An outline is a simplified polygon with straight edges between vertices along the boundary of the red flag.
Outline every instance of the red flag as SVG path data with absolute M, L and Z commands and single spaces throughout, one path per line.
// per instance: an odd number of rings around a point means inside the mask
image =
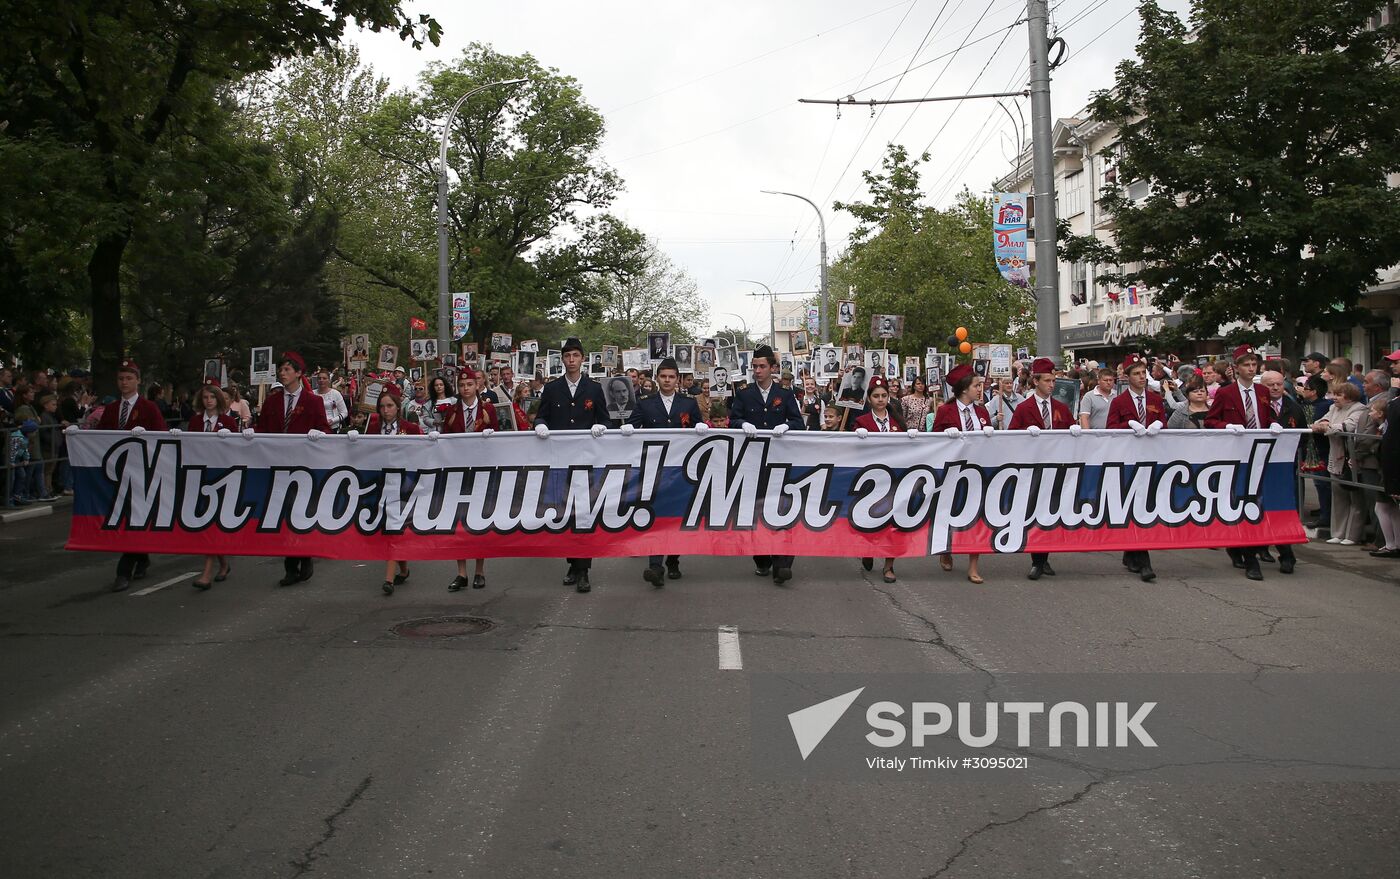
M 422 319 L 415 317 L 410 317 L 410 326 L 411 330 L 427 330 L 427 323 Z

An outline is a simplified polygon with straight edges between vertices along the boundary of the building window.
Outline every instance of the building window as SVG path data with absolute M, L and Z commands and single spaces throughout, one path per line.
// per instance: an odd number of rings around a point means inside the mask
M 1071 265 L 1071 305 L 1085 305 L 1087 301 L 1087 265 L 1083 262 L 1076 262 Z
M 1069 217 L 1076 215 L 1084 211 L 1084 175 L 1081 170 L 1065 176 L 1064 181 L 1063 212 L 1064 216 Z

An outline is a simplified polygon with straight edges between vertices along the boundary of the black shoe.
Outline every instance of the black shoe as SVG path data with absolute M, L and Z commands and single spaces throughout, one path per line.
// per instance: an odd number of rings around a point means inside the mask
M 301 577 L 299 573 L 287 573 L 277 584 L 282 587 L 287 587 L 295 584 L 301 581 Z
M 754 572 L 756 576 L 765 577 L 770 576 L 772 573 L 771 565 L 760 565 L 756 567 Z
M 1296 559 L 1292 557 L 1280 558 L 1279 563 L 1279 572 L 1282 574 L 1292 574 L 1296 563 Z
M 1271 563 L 1275 562 L 1274 556 L 1266 549 L 1258 550 L 1257 558 L 1260 562 Z
M 669 579 L 676 580 L 681 579 L 682 575 L 678 562 L 667 564 L 667 576 Z
M 873 563 L 874 559 L 871 557 L 864 557 L 861 561 L 863 569 L 868 572 L 873 570 Z
M 580 593 L 587 593 L 591 591 L 591 585 L 587 570 L 579 570 L 576 576 L 576 591 Z
M 468 582 L 465 576 L 461 575 L 457 575 L 449 584 L 448 589 L 449 592 L 455 592 L 459 591 L 467 586 Z
M 578 570 L 571 567 L 566 574 L 562 581 L 563 585 L 569 586 L 578 584 L 580 577 Z
M 400 585 L 406 581 L 409 577 L 409 572 L 407 571 L 401 573 L 396 573 L 393 579 L 393 585 Z
M 645 580 L 656 588 L 661 588 L 664 583 L 663 576 L 664 572 L 662 567 L 658 566 L 649 566 L 644 570 L 643 575 Z
M 1264 578 L 1256 560 L 1254 563 L 1247 566 L 1246 569 L 1246 577 L 1251 580 L 1258 581 L 1262 581 Z
M 206 591 L 210 589 L 212 585 L 212 581 L 201 581 L 197 579 L 192 582 L 192 586 L 197 589 L 202 591 Z
M 1156 575 L 1151 566 L 1149 564 L 1140 566 L 1138 572 L 1143 582 L 1151 582 L 1156 579 Z
M 1380 549 L 1369 552 L 1369 555 L 1376 558 L 1400 558 L 1400 548 L 1395 549 Z
M 395 588 L 395 584 L 392 582 L 387 580 L 382 583 L 382 590 L 385 596 L 393 595 Z
M 1237 569 L 1247 569 L 1248 566 L 1242 557 L 1233 557 L 1232 560 L 1233 567 Z
M 478 574 L 473 577 L 472 588 L 475 589 L 484 589 L 486 585 L 486 580 L 484 575 Z
M 119 592 L 124 591 L 129 588 L 130 583 L 130 579 L 119 575 L 115 579 L 111 587 L 111 592 Z
M 1051 565 L 1048 558 L 1041 566 L 1045 575 L 1048 576 L 1056 576 L 1056 572 Z
M 1044 573 L 1043 565 L 1032 565 L 1027 576 L 1029 580 L 1035 581 L 1040 579 Z
M 213 582 L 224 582 L 231 573 L 231 565 L 226 565 L 223 571 L 219 573 L 213 578 Z
M 305 558 L 300 564 L 300 579 L 304 581 L 312 578 L 314 571 L 314 560 L 310 558 Z
M 785 567 L 773 568 L 773 577 L 775 585 L 781 585 L 792 578 L 792 573 L 791 568 Z
M 131 579 L 144 579 L 147 575 L 149 565 L 145 564 L 137 564 L 133 571 Z
M 1123 562 L 1130 573 L 1139 574 L 1142 570 L 1142 565 L 1134 558 L 1133 560 Z

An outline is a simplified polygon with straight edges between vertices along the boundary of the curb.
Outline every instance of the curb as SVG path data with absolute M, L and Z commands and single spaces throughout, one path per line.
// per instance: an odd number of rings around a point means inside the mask
M 50 503 L 38 504 L 23 508 L 0 508 L 0 524 L 7 524 L 51 515 L 61 508 L 71 507 L 73 503 L 73 496 L 67 496 Z

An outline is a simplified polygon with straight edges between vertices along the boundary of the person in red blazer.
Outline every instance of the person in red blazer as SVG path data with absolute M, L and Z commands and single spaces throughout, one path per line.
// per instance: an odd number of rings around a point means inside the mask
M 164 431 L 168 429 L 164 418 L 154 401 L 142 398 L 139 390 L 141 370 L 134 360 L 126 359 L 119 364 L 116 376 L 118 400 L 106 406 L 98 423 L 97 429 L 108 430 L 129 430 L 138 427 L 148 430 Z M 132 579 L 141 579 L 145 577 L 150 563 L 149 553 L 123 553 L 119 559 L 115 577 L 111 589 L 117 593 L 128 588 Z
M 376 402 L 376 411 L 369 419 L 365 433 L 369 435 L 403 436 L 408 435 L 423 436 L 420 425 L 403 420 L 400 406 L 401 392 L 395 384 L 387 384 Z M 410 572 L 407 560 L 387 560 L 382 590 L 385 595 L 392 595 L 397 587 L 408 579 Z
M 990 415 L 981 402 L 984 380 L 970 364 L 962 364 L 949 370 L 947 381 L 953 391 L 953 399 L 939 406 L 933 415 L 932 431 L 937 432 L 953 428 L 965 431 L 978 431 L 991 424 Z M 984 580 L 978 570 L 979 554 L 969 554 L 968 580 L 975 584 L 982 584 Z M 942 570 L 951 572 L 954 567 L 952 553 L 942 553 L 939 557 Z
M 238 421 L 228 413 L 229 403 L 227 396 L 217 384 L 209 383 L 200 389 L 196 401 L 196 410 L 186 427 L 187 431 L 213 433 L 223 428 L 235 432 L 239 431 Z M 232 571 L 224 555 L 206 555 L 202 573 L 191 585 L 200 590 L 208 590 L 214 582 L 224 582 Z
M 905 428 L 901 420 L 889 407 L 891 396 L 887 379 L 881 375 L 876 375 L 870 380 L 866 397 L 869 410 L 858 417 L 855 423 L 855 429 L 861 429 L 873 433 L 885 433 L 902 432 Z M 897 580 L 894 570 L 894 559 L 886 557 L 882 574 L 885 583 L 893 583 Z M 861 562 L 865 570 L 869 571 L 873 569 L 873 557 L 864 557 Z
M 500 426 L 494 402 L 481 394 L 482 378 L 472 367 L 463 367 L 458 376 L 458 395 L 454 403 L 440 403 L 438 408 L 441 424 L 439 431 L 443 433 L 459 433 L 480 432 L 486 429 L 497 430 Z
M 991 423 L 990 415 L 981 402 L 983 378 L 976 374 L 971 364 L 963 364 L 949 370 L 947 381 L 952 388 L 953 398 L 939 406 L 934 413 L 931 431 L 940 432 L 953 427 L 963 431 L 980 430 Z
M 1074 423 L 1074 417 L 1066 405 L 1052 397 L 1054 385 L 1054 363 L 1050 358 L 1041 357 L 1034 360 L 1031 368 L 1033 393 L 1014 410 L 1008 429 L 1012 430 L 1027 429 L 1033 426 L 1053 430 L 1066 430 Z M 1049 553 L 1033 553 L 1028 579 L 1037 581 L 1043 575 L 1055 576 L 1055 572 L 1049 563 Z
M 1148 370 L 1146 361 L 1139 354 L 1129 354 L 1121 367 L 1128 381 L 1128 390 L 1116 396 L 1110 404 L 1106 425 L 1110 429 L 1125 429 L 1130 427 L 1130 422 L 1137 422 L 1147 427 L 1155 422 L 1165 429 L 1167 421 L 1165 402 L 1161 395 L 1147 387 Z M 1122 561 L 1130 572 L 1138 574 L 1143 582 L 1152 582 L 1156 576 L 1151 564 L 1149 552 L 1144 550 L 1134 551 L 1124 551 Z
M 313 430 L 330 433 L 324 404 L 320 397 L 314 394 L 305 378 L 305 361 L 296 351 L 286 351 L 278 363 L 279 386 L 269 393 L 260 409 L 255 430 L 260 433 L 306 434 Z M 278 584 L 285 587 L 310 579 L 314 571 L 314 563 L 310 557 L 286 557 L 284 561 L 284 577 Z
M 1253 382 L 1260 365 L 1259 355 L 1249 345 L 1241 345 L 1233 351 L 1235 380 L 1219 389 L 1205 418 L 1205 427 L 1209 429 L 1223 429 L 1233 424 L 1240 424 L 1248 429 L 1267 428 L 1273 423 L 1273 412 L 1267 387 Z M 1234 566 L 1245 570 L 1247 578 L 1258 581 L 1263 579 L 1258 557 L 1258 547 L 1226 547 Z

